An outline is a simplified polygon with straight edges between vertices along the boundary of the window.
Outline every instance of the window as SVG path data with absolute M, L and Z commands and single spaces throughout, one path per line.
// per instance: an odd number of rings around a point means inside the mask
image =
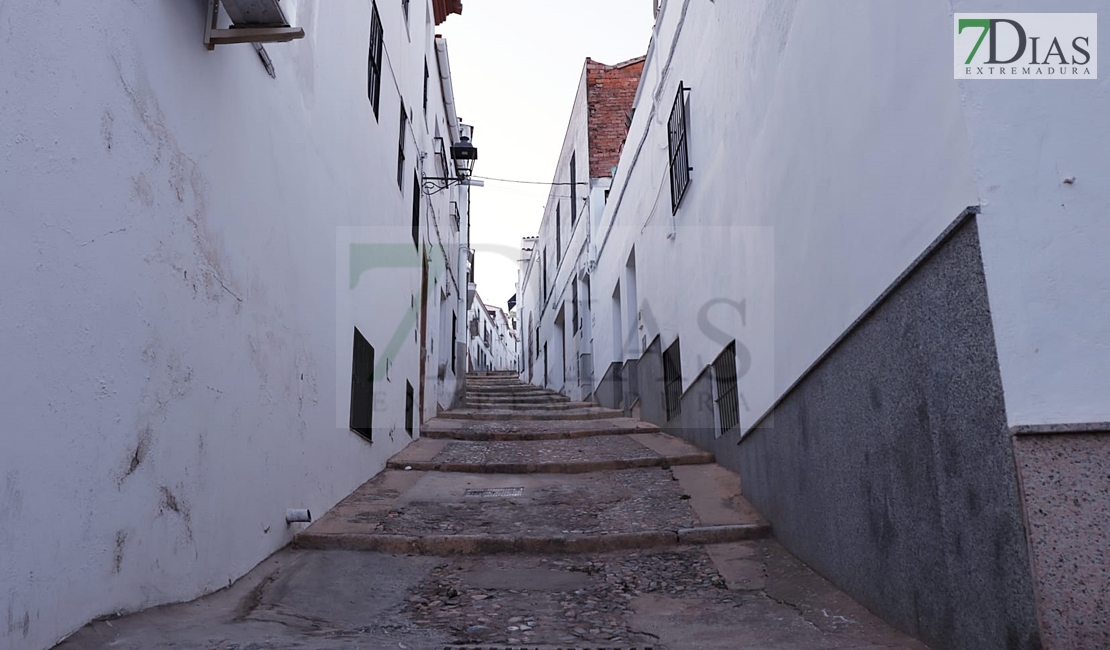
M 556 261 L 557 265 L 561 258 L 562 247 L 561 244 L 561 203 L 557 198 L 556 203 L 555 219 L 556 237 Z
M 398 163 L 397 178 L 399 189 L 403 190 L 404 165 L 405 161 L 405 139 L 407 118 L 407 114 L 403 98 L 400 104 L 399 152 L 398 150 Z
M 731 342 L 713 362 L 713 372 L 716 388 L 716 401 L 720 424 L 720 434 L 724 434 L 739 425 L 739 405 L 737 379 L 735 342 Z
M 577 334 L 579 327 L 579 310 L 578 299 L 579 301 L 578 285 L 577 278 L 572 281 L 572 333 Z
M 686 96 L 688 89 L 680 82 L 677 94 L 670 118 L 668 131 L 670 166 L 670 180 L 672 204 L 672 214 L 676 214 L 679 206 L 687 190 L 690 180 L 690 170 L 688 152 Z
M 382 72 L 383 46 L 383 30 L 379 14 L 375 2 L 372 2 L 372 11 L 368 63 L 368 97 L 373 109 L 375 119 L 378 119 L 380 92 Z
M 418 174 L 414 171 L 413 196 L 412 219 L 412 236 L 414 244 L 419 251 L 420 229 L 420 220 L 421 194 Z
M 663 366 L 665 398 L 666 417 L 668 421 L 680 414 L 681 410 L 682 384 L 680 350 L 679 339 L 674 342 L 663 354 Z
M 543 382 L 545 386 L 549 383 L 548 380 L 549 375 L 548 368 L 548 347 L 547 342 L 544 342 L 543 349 L 544 373 L 544 378 Z
M 570 224 L 573 229 L 578 211 L 577 200 L 577 186 L 576 163 L 576 153 L 572 153 L 570 161 Z
M 457 312 L 452 311 L 452 342 L 451 359 L 452 373 L 457 375 L 457 349 L 458 347 L 456 338 L 458 329 L 457 320 Z
M 424 66 L 423 102 L 423 110 L 426 115 L 427 112 L 429 93 L 429 85 L 430 73 L 427 59 L 425 57 Z M 407 0 L 406 5 L 407 7 Z
M 410 381 L 406 381 L 406 396 L 405 419 L 405 430 L 412 438 L 414 431 L 414 389 Z
M 548 299 L 548 277 L 547 266 L 546 247 L 543 252 L 542 264 L 543 296 L 544 305 L 545 307 Z
M 355 327 L 353 350 L 350 417 L 350 428 L 369 441 L 372 440 L 373 385 L 374 350 L 358 329 Z

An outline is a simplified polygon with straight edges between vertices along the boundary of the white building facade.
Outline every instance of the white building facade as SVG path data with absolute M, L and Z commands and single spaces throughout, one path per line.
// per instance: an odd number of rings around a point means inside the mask
M 1097 81 L 1003 83 L 953 80 L 953 11 L 1045 11 L 1038 3 L 881 3 L 715 2 L 661 1 L 623 152 L 602 208 L 593 210 L 585 258 L 577 253 L 575 234 L 558 233 L 547 211 L 537 240 L 526 242 L 520 289 L 525 380 L 632 412 L 715 453 L 718 461 L 740 472 L 748 498 L 772 521 L 777 538 L 815 569 L 894 624 L 937 648 L 1084 647 L 1103 635 L 1110 585 L 1098 559 L 1110 551 L 1097 523 L 1110 517 L 1110 433 L 1110 403 L 1103 398 L 1110 340 L 1110 277 L 1101 251 L 1110 241 L 1108 166 L 1110 96 Z M 566 301 L 573 276 L 588 287 L 588 345 L 572 342 Z M 590 349 L 594 377 L 585 383 L 562 351 Z M 1105 3 L 1074 0 L 1051 10 L 1094 13 Z M 1063 593 L 1101 593 L 1080 604 Z M 567 263 L 551 252 L 572 243 Z M 569 132 L 581 129 L 578 105 Z
M 0 648 L 45 649 L 92 619 L 190 599 L 226 586 L 293 538 L 284 516 L 289 507 L 321 513 L 383 468 L 387 459 L 419 435 L 421 420 L 456 402 L 465 372 L 469 188 L 458 183 L 449 151 L 471 132 L 456 117 L 446 45 L 434 32 L 457 1 L 320 3 L 286 0 L 280 4 L 290 25 L 303 29 L 304 38 L 285 43 L 218 45 L 211 52 L 203 45 L 208 2 L 142 4 L 111 0 L 82 4 L 0 5 L 0 85 L 7 95 L 0 105 L 0 268 L 14 281 L 0 291 L 5 429 L 0 438 L 0 586 Z
M 519 351 L 517 334 L 511 326 L 505 312 L 498 307 L 486 305 L 478 294 L 468 312 L 469 342 L 469 356 L 468 369 L 473 372 L 496 372 L 517 370 Z
M 581 398 L 592 394 L 595 369 L 593 354 L 594 342 L 590 277 L 597 244 L 598 226 L 631 115 L 631 108 L 644 64 L 643 56 L 613 66 L 586 59 L 567 130 L 537 238 L 526 238 L 522 243 L 521 266 L 518 285 L 519 328 L 523 357 L 520 370 L 525 381 Z

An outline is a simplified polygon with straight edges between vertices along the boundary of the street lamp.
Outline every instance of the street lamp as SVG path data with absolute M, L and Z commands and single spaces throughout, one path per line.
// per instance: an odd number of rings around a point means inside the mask
M 461 136 L 459 143 L 451 147 L 451 157 L 455 162 L 458 175 L 461 180 L 468 180 L 472 172 L 474 162 L 478 157 L 478 151 L 470 141 L 470 138 L 466 136 Z

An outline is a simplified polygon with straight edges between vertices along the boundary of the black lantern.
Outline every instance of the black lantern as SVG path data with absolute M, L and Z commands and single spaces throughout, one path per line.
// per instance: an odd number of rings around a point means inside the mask
M 469 137 L 461 135 L 459 143 L 451 147 L 451 157 L 455 162 L 457 171 L 459 178 L 465 180 L 471 175 L 474 161 L 478 159 L 478 152 L 471 142 Z

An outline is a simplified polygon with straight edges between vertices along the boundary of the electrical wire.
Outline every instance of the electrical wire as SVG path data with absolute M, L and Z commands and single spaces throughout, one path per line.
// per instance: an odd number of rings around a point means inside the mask
M 489 181 L 533 185 L 560 186 L 585 185 L 589 184 L 586 182 L 567 182 L 531 181 L 499 178 L 476 175 L 472 175 L 471 178 L 480 180 Z

